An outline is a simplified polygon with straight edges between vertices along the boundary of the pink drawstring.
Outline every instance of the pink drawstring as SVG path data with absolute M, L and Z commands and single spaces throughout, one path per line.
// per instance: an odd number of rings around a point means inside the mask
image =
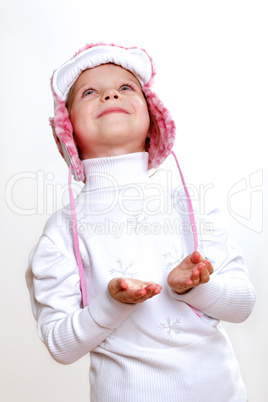
M 185 194 L 187 199 L 188 208 L 190 221 L 193 234 L 194 242 L 194 251 L 197 251 L 198 247 L 198 239 L 196 225 L 194 213 L 192 204 L 191 200 L 185 181 L 181 170 L 179 165 L 178 160 L 174 152 L 172 150 L 171 153 L 175 159 L 177 166 L 178 167 L 181 179 L 184 189 Z
M 198 238 L 197 234 L 195 218 L 192 204 L 188 189 L 185 182 L 184 177 L 180 168 L 177 157 L 173 151 L 170 152 L 173 156 L 176 162 L 180 175 L 184 190 L 187 200 L 189 215 L 194 241 L 194 250 L 195 252 L 198 248 Z M 197 316 L 201 317 L 204 315 L 198 311 L 192 307 L 192 306 L 187 303 L 188 305 L 193 311 Z
M 69 188 L 69 193 L 71 209 L 72 229 L 74 248 L 76 260 L 78 266 L 80 278 L 80 283 L 82 295 L 83 308 L 87 306 L 87 301 L 86 286 L 85 282 L 84 271 L 81 256 L 79 248 L 79 243 L 78 234 L 77 223 L 74 198 L 71 186 L 72 178 L 72 168 L 73 168 L 70 164 L 69 173 L 69 178 L 68 182 Z

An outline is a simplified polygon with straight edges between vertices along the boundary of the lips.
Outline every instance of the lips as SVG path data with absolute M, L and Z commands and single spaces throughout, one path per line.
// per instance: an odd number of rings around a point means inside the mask
M 109 114 L 116 113 L 123 113 L 128 114 L 130 113 L 126 110 L 122 108 L 116 107 L 111 107 L 106 109 L 97 116 L 98 118 Z

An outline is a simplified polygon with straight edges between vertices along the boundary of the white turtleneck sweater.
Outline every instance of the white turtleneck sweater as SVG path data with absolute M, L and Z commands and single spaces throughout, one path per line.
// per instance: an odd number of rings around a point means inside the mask
M 231 345 L 219 321 L 242 322 L 251 313 L 255 300 L 255 293 L 249 281 L 244 262 L 239 250 L 221 225 L 219 212 L 214 208 L 206 212 L 206 223 L 199 213 L 200 203 L 196 202 L 194 206 L 199 234 L 199 251 L 215 266 L 209 282 L 193 289 L 183 296 L 171 290 L 167 284 L 167 277 L 170 271 L 193 251 L 193 241 L 187 207 L 179 176 L 168 171 L 161 170 L 148 178 L 148 153 L 136 153 L 122 156 L 87 160 L 83 161 L 86 178 L 85 186 L 76 200 L 76 208 L 80 250 L 84 267 L 89 305 L 82 309 L 79 274 L 74 254 L 71 227 L 70 207 L 65 207 L 54 214 L 48 221 L 38 244 L 31 253 L 29 266 L 26 277 L 31 296 L 33 312 L 38 324 L 38 333 L 54 359 L 63 364 L 72 363 L 87 353 L 91 353 L 90 381 L 91 387 L 91 401 L 164 402 L 246 402 L 246 392 Z M 119 302 L 113 299 L 107 289 L 107 285 L 113 277 L 136 278 L 161 284 L 163 288 L 161 293 L 143 303 L 132 305 Z M 195 308 L 200 314 L 196 314 L 188 305 Z

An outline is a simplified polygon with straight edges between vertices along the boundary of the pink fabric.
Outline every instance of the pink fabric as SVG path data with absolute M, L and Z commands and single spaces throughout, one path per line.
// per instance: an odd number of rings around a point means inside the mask
M 191 199 L 189 194 L 188 189 L 185 182 L 184 177 L 181 170 L 178 160 L 174 152 L 172 150 L 171 153 L 175 159 L 177 166 L 179 170 L 180 175 L 184 189 L 185 195 L 186 195 L 188 208 L 189 216 L 190 221 L 193 235 L 194 243 L 194 251 L 197 251 L 198 247 L 198 239 L 196 225 L 194 213 L 192 204 Z
M 54 119 L 50 117 L 50 124 L 52 128 L 54 138 L 60 153 L 65 160 L 68 166 L 72 164 L 75 175 L 75 180 L 84 180 L 84 175 L 82 162 L 79 156 L 73 137 L 73 130 L 72 125 L 69 119 L 69 115 L 64 101 L 58 101 L 55 110 L 55 115 Z M 63 148 L 65 146 L 65 154 Z
M 149 158 L 149 168 L 155 168 L 162 164 L 170 153 L 172 149 L 175 140 L 176 130 L 175 123 L 171 117 L 170 113 L 165 107 L 157 95 L 155 94 L 150 86 L 147 85 L 143 87 L 143 91 L 146 97 L 149 109 L 152 114 L 156 120 L 159 130 L 160 135 L 158 139 L 157 130 L 153 126 L 150 137 Z

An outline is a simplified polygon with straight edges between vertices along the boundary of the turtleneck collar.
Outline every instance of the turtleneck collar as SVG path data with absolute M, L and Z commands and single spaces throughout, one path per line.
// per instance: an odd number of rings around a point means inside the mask
M 112 187 L 116 187 L 136 183 L 143 183 L 147 181 L 148 177 L 148 160 L 149 154 L 146 152 L 137 152 L 139 153 L 134 153 L 116 156 L 96 158 L 83 160 L 82 162 L 86 178 L 86 182 L 83 191 L 89 191 Z

